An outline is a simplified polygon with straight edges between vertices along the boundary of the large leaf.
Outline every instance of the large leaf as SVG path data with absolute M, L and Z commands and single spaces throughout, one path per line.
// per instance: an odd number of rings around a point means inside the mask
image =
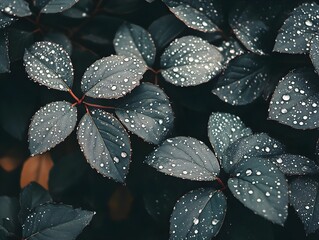
M 310 58 L 317 73 L 319 73 L 319 35 L 315 35 L 317 36 L 314 36 L 311 42 L 310 49 Z
M 209 119 L 208 126 L 208 134 L 211 145 L 212 144 L 215 153 L 218 158 L 222 159 L 225 151 L 233 142 L 243 137 L 251 135 L 252 133 L 251 129 L 246 127 L 239 117 L 228 113 L 212 113 Z
M 79 124 L 77 132 L 78 140 L 82 150 L 87 160 L 91 166 L 93 168 L 104 176 L 111 178 L 119 182 L 124 182 L 129 169 L 130 157 L 131 157 L 130 140 L 128 134 L 118 120 L 113 115 L 101 110 L 96 109 L 84 115 Z
M 146 30 L 141 27 L 137 25 L 128 23 L 124 23 L 117 31 L 113 42 L 116 53 L 123 56 L 134 57 L 144 61 L 147 66 L 152 66 L 155 60 L 156 49 L 152 38 L 150 34 Z
M 0 29 L 4 28 L 10 25 L 17 19 L 15 18 L 14 18 L 5 14 L 0 11 Z
M 219 174 L 220 168 L 218 161 L 209 148 L 202 142 L 196 139 L 189 137 L 176 137 L 174 138 L 168 139 L 161 144 L 154 152 L 150 154 L 146 160 L 146 163 L 155 168 L 159 171 L 171 176 L 198 181 L 211 181 L 215 180 L 217 175 Z
M 218 74 L 222 69 L 222 65 L 223 57 L 216 47 L 201 39 L 201 38 L 191 36 L 188 36 L 177 39 L 168 46 L 161 57 L 161 64 L 162 70 L 161 72 L 164 78 L 169 82 L 175 85 L 184 87 L 196 85 L 207 82 Z
M 94 213 L 89 211 L 78 209 L 74 209 L 70 206 L 58 204 L 45 204 L 35 208 L 33 212 L 29 215 L 22 226 L 23 228 L 22 234 L 24 239 L 29 240 L 43 240 L 66 239 L 71 240 L 75 239 L 82 232 L 83 228 L 87 226 L 93 217 Z
M 182 21 L 189 27 L 200 31 L 207 32 L 213 32 L 218 30 L 218 25 L 223 22 L 222 9 L 221 5 L 222 1 L 218 0 L 213 1 L 209 0 L 196 1 L 192 0 L 162 0 L 176 16 L 178 18 Z
M 57 13 L 62 12 L 70 8 L 80 0 L 35 0 L 35 6 L 39 8 L 40 8 L 42 13 Z
M 290 186 L 290 203 L 295 209 L 300 218 L 304 224 L 304 228 L 307 234 L 315 232 L 319 227 L 318 223 L 319 221 L 319 181 L 308 177 L 301 177 L 291 181 Z
M 216 95 L 222 100 L 233 105 L 243 105 L 248 104 L 252 102 L 257 98 L 262 95 L 264 89 L 266 85 L 269 80 L 269 67 L 267 67 L 267 63 L 264 58 L 257 55 L 250 53 L 248 53 L 237 57 L 229 62 L 229 64 L 222 76 L 218 79 L 216 87 L 212 92 Z
M 1 0 L 0 5 L 0 10 L 5 13 L 13 16 L 22 17 L 30 16 L 32 14 L 30 10 L 29 5 L 26 0 Z
M 267 159 L 256 157 L 252 157 L 248 159 L 243 159 L 238 163 L 230 174 L 232 176 L 228 181 L 228 185 L 230 190 L 237 199 L 248 208 L 255 212 L 257 214 L 277 224 L 283 225 L 288 215 L 288 185 L 284 175 L 269 159 Z
M 226 198 L 222 192 L 211 189 L 205 189 L 201 188 L 190 192 L 185 195 L 176 203 L 170 221 L 170 240 L 176 239 L 179 240 L 195 239 L 208 240 L 217 235 L 223 223 L 226 213 L 227 205 Z
M 138 59 L 122 56 L 118 56 L 115 55 L 107 57 L 98 60 L 89 67 L 84 74 L 82 79 L 81 86 L 82 91 L 88 96 L 96 98 L 105 98 L 109 99 L 122 97 L 139 85 L 140 81 L 142 78 L 146 68 L 142 61 Z
M 174 118 L 171 106 L 168 98 L 164 92 L 158 87 L 151 84 L 145 83 L 133 90 L 133 92 L 124 99 L 117 107 L 115 113 L 125 127 L 142 138 L 146 141 L 151 143 L 158 144 L 163 141 L 173 126 L 173 120 Z
M 25 51 L 24 58 L 24 62 L 26 70 L 30 78 L 37 82 L 50 88 L 51 88 L 63 91 L 68 91 L 72 87 L 73 79 L 73 68 L 71 60 L 69 56 L 65 50 L 59 45 L 55 43 L 49 42 L 37 42 L 31 47 Z
M 0 73 L 10 72 L 10 61 L 8 51 L 8 36 L 6 32 L 2 30 L 1 32 L 0 30 Z
M 274 48 L 274 51 L 288 53 L 296 54 L 305 53 L 309 51 L 312 38 L 318 33 L 319 21 L 317 17 L 319 13 L 319 6 L 315 3 L 304 3 L 295 9 L 284 23 L 278 34 Z
M 67 102 L 63 101 L 59 101 L 48 104 L 36 112 L 32 119 L 29 130 L 29 149 L 32 155 L 39 154 L 49 150 L 64 140 L 73 130 L 75 126 L 77 119 L 77 109 Z
M 69 38 L 65 35 L 61 33 L 57 32 L 49 32 L 49 33 L 45 35 L 44 40 L 47 41 L 53 42 L 62 46 L 65 51 L 70 55 L 71 55 L 72 51 L 72 44 Z
M 319 76 L 311 69 L 302 68 L 304 69 L 300 69 L 294 70 L 288 74 L 281 80 L 276 88 L 271 100 L 269 110 L 269 119 L 277 121 L 297 129 L 311 129 L 319 127 Z

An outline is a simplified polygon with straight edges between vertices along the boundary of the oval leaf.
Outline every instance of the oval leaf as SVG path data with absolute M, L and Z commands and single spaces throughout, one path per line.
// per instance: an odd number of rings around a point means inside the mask
M 70 8 L 80 0 L 35 0 L 35 6 L 41 9 L 41 13 L 57 13 L 62 12 Z
M 151 36 L 146 30 L 141 27 L 137 25 L 128 23 L 124 23 L 118 30 L 115 35 L 115 37 L 113 42 L 116 53 L 119 55 L 130 57 L 134 57 L 139 59 L 143 61 L 147 66 L 152 66 L 155 60 L 156 48 Z
M 162 76 L 169 82 L 175 85 L 185 87 L 198 85 L 207 82 L 218 74 L 222 69 L 222 65 L 223 57 L 216 47 L 198 37 L 187 36 L 175 40 L 170 44 L 161 57 Z
M 276 88 L 271 100 L 269 110 L 269 119 L 274 120 L 297 129 L 311 129 L 319 127 L 319 77 L 312 69 L 299 69 L 293 71 L 288 74 L 281 80 Z
M 13 16 L 22 17 L 30 16 L 32 13 L 30 10 L 29 5 L 26 1 L 22 0 L 1 0 L 0 5 L 0 10 L 5 13 Z
M 49 42 L 37 42 L 31 47 L 25 51 L 24 58 L 23 57 L 26 70 L 30 78 L 39 83 L 53 89 L 64 91 L 68 91 L 72 87 L 73 79 L 73 68 L 70 57 L 64 49 L 59 45 L 55 43 Z
M 150 154 L 146 160 L 147 164 L 168 175 L 185 179 L 200 181 L 211 181 L 215 180 L 217 175 L 219 174 L 220 168 L 218 161 L 209 148 L 202 142 L 196 139 L 189 137 L 177 137 L 165 140 L 154 152 Z
M 102 110 L 96 109 L 84 115 L 79 124 L 77 132 L 78 140 L 82 150 L 87 160 L 91 166 L 93 168 L 104 176 L 111 178 L 119 182 L 124 182 L 128 172 L 131 154 L 130 141 L 128 134 L 118 120 L 110 114 Z
M 254 157 L 249 159 L 244 159 L 240 162 L 239 162 L 231 173 L 233 177 L 228 180 L 228 185 L 230 190 L 237 199 L 248 208 L 255 212 L 257 214 L 277 224 L 283 225 L 288 215 L 288 185 L 283 173 L 268 159 Z
M 89 67 L 84 74 L 82 79 L 81 86 L 82 91 L 88 96 L 95 98 L 104 98 L 109 99 L 122 97 L 131 91 L 137 86 L 139 85 L 140 81 L 143 77 L 144 72 L 146 71 L 146 67 L 141 60 L 135 58 L 131 58 L 123 56 L 118 56 L 117 55 L 106 57 L 98 60 Z
M 190 192 L 185 195 L 180 199 L 179 199 L 174 208 L 170 221 L 170 239 L 184 240 L 191 239 L 202 239 L 200 240 L 211 239 L 217 235 L 223 223 L 226 213 L 226 198 L 222 192 L 211 189 L 205 189 L 201 188 Z
M 29 139 L 29 149 L 32 155 L 40 154 L 49 150 L 54 147 L 58 144 L 62 142 L 66 137 L 70 135 L 74 128 L 76 124 L 77 120 L 77 109 L 67 102 L 63 101 L 59 101 L 48 104 L 36 112 L 32 119 L 30 126 L 28 135 Z
M 173 126 L 173 118 L 174 120 L 172 109 L 168 98 L 164 92 L 158 87 L 154 85 L 146 83 L 144 83 L 138 87 L 129 95 L 117 107 L 115 112 L 119 119 L 126 128 L 148 142 L 158 144 L 163 141 Z
M 69 38 L 65 35 L 61 33 L 57 32 L 50 32 L 44 36 L 44 40 L 46 41 L 53 42 L 62 46 L 65 51 L 70 55 L 71 55 L 72 51 L 72 44 Z

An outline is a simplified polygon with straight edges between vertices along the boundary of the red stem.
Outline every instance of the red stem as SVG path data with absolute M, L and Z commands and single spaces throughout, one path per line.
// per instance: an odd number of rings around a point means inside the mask
M 221 185 L 221 187 L 220 191 L 224 191 L 227 187 L 226 186 L 222 181 L 220 178 L 216 178 L 217 182 Z
M 94 104 L 83 101 L 83 104 L 87 107 L 88 106 L 97 108 L 106 109 L 115 109 L 115 107 L 110 106 L 106 106 Z
M 71 89 L 68 90 L 68 91 L 73 98 L 77 101 L 77 104 L 80 104 L 82 101 L 73 93 Z

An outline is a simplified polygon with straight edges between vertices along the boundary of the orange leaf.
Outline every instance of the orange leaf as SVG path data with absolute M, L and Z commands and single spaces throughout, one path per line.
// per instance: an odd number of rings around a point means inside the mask
M 0 167 L 5 170 L 5 171 L 10 172 L 14 170 L 21 165 L 24 159 L 23 157 L 18 155 L 18 154 L 9 153 L 4 156 L 0 158 Z
M 20 184 L 21 188 L 25 187 L 27 185 L 33 181 L 35 181 L 46 189 L 48 189 L 48 183 L 50 170 L 51 170 L 53 166 L 53 162 L 51 157 L 49 153 L 46 153 L 38 155 L 28 158 L 25 162 L 21 173 Z

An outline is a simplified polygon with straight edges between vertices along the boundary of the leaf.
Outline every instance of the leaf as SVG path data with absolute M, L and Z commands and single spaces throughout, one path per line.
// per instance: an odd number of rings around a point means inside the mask
M 221 45 L 218 48 L 219 52 L 220 51 L 224 58 L 224 64 L 226 64 L 227 65 L 230 61 L 236 57 L 241 55 L 245 53 L 246 51 L 242 46 L 235 38 L 231 37 L 226 41 L 223 41 Z
M 13 62 L 19 60 L 23 58 L 25 51 L 25 49 L 30 47 L 34 42 L 35 40 L 34 41 L 35 34 L 31 31 L 24 31 L 19 29 L 13 28 L 9 28 L 8 32 L 9 38 L 9 52 L 10 60 Z
M 173 122 L 174 118 L 172 109 L 168 98 L 164 92 L 158 87 L 154 85 L 146 83 L 143 83 L 138 87 L 119 104 L 116 109 L 115 112 L 119 119 L 126 128 L 148 142 L 158 144 L 163 141 L 173 127 Z
M 217 48 L 200 38 L 191 36 L 187 36 L 174 40 L 166 49 L 161 57 L 160 61 L 162 69 L 161 73 L 165 80 L 175 85 L 183 87 L 194 86 L 207 82 L 218 74 L 222 69 L 222 64 L 223 58 Z
M 209 148 L 202 142 L 196 139 L 189 137 L 174 137 L 166 140 L 154 151 L 149 155 L 145 161 L 147 164 L 155 168 L 159 171 L 168 175 L 185 179 L 200 181 L 211 181 L 215 180 L 217 175 L 219 174 L 220 168 L 218 161 Z
M 146 71 L 146 67 L 141 60 L 134 58 L 113 55 L 113 56 L 106 57 L 98 60 L 89 67 L 84 74 L 81 83 L 81 88 L 85 95 L 95 98 L 104 98 L 109 99 L 114 98 L 118 98 L 122 97 L 131 91 L 140 84 L 139 82 L 143 77 L 144 72 Z
M 151 36 L 146 30 L 141 27 L 137 25 L 128 23 L 123 23 L 116 33 L 113 42 L 116 53 L 119 55 L 135 58 L 137 58 L 144 62 L 147 66 L 151 66 L 154 64 L 156 51 L 155 45 Z
M 0 29 L 6 28 L 7 27 L 11 25 L 11 23 L 13 23 L 16 19 L 16 18 L 9 16 L 8 15 L 3 13 L 0 10 Z
M 32 182 L 35 182 L 41 185 L 43 188 L 48 189 L 48 183 L 50 170 L 51 170 L 53 166 L 53 162 L 49 153 L 39 155 L 28 158 L 24 164 L 21 172 L 20 181 L 20 187 L 23 188 L 25 187 Z
M 222 168 L 228 173 L 233 172 L 237 164 L 244 159 L 257 158 L 264 158 L 269 159 L 273 157 L 277 157 L 285 152 L 285 147 L 278 141 L 270 137 L 265 133 L 261 133 L 259 134 L 255 134 L 240 138 L 232 143 L 226 150 L 221 160 Z
M 118 120 L 113 115 L 101 110 L 97 109 L 85 114 L 81 120 L 77 132 L 78 140 L 82 150 L 87 160 L 91 166 L 93 168 L 104 176 L 111 178 L 119 182 L 124 182 L 129 169 L 131 154 L 130 141 L 129 136 Z
M 302 3 L 299 7 L 295 8 L 291 14 L 286 20 L 280 30 L 276 39 L 276 42 L 274 47 L 274 51 L 285 53 L 297 54 L 306 53 L 309 51 L 312 38 L 317 34 L 319 25 L 319 19 L 316 17 L 319 13 L 319 6 L 315 3 Z
M 274 120 L 297 129 L 313 129 L 319 127 L 319 113 L 318 109 L 319 103 L 319 76 L 311 69 L 303 68 L 294 70 L 289 73 L 281 80 L 276 88 L 271 100 L 269 108 L 269 119 Z
M 309 55 L 315 69 L 318 74 L 319 72 L 319 35 L 315 35 L 311 41 L 310 50 L 310 51 Z
M 226 198 L 222 192 L 211 189 L 199 188 L 201 189 L 194 190 L 186 194 L 176 203 L 170 221 L 170 239 L 203 239 L 211 239 L 217 235 L 223 223 L 226 213 Z
M 218 0 L 213 1 L 207 0 L 200 1 L 186 0 L 162 0 L 169 8 L 172 13 L 189 27 L 200 31 L 207 32 L 214 32 L 218 30 L 218 25 L 223 22 L 222 9 L 222 1 Z
M 30 10 L 28 2 L 24 0 L 1 0 L 0 5 L 0 10 L 5 13 L 13 16 L 22 17 L 30 16 L 32 13 Z
M 70 18 L 79 19 L 85 18 L 89 17 L 91 12 L 93 12 L 94 6 L 94 4 L 92 0 L 83 0 L 79 1 L 73 6 L 62 13 L 65 16 Z
M 74 240 L 81 232 L 90 222 L 94 214 L 94 213 L 89 211 L 78 209 L 74 209 L 70 206 L 58 204 L 45 204 L 38 207 L 30 214 L 22 226 L 23 226 L 22 234 L 24 239 L 29 240 L 44 240 L 63 239 Z
M 48 104 L 36 112 L 32 119 L 29 130 L 29 149 L 32 155 L 40 154 L 49 150 L 54 147 L 58 144 L 62 142 L 66 137 L 70 135 L 74 128 L 76 124 L 77 120 L 77 109 L 69 103 L 65 101 L 56 101 Z
M 10 221 L 13 225 L 17 226 L 19 223 L 19 221 L 17 217 L 20 209 L 19 203 L 17 199 L 12 197 L 4 196 L 0 196 L 0 210 L 1 208 L 0 215 L 0 226 L 4 225 L 3 224 L 3 221 L 6 220 Z M 7 229 L 8 231 L 10 230 L 8 229 Z
M 21 208 L 19 214 L 19 218 L 20 222 L 24 222 L 28 215 L 30 215 L 34 208 L 35 208 L 40 205 L 45 203 L 52 202 L 52 199 L 48 191 L 43 188 L 42 186 L 35 182 L 32 182 L 29 184 L 21 191 L 20 196 L 20 204 Z
M 49 42 L 36 42 L 32 47 L 25 51 L 24 60 L 25 67 L 28 74 L 30 78 L 42 85 L 58 90 L 65 91 L 69 91 L 72 86 L 73 80 L 73 68 L 71 60 L 69 56 L 65 50 L 59 45 L 55 43 Z
M 8 36 L 6 32 L 4 31 L 0 31 L 0 73 L 10 72 L 10 61 L 8 51 Z
M 0 168 L 1 168 L 7 172 L 11 172 L 18 168 L 23 163 L 24 159 L 21 153 L 17 153 L 16 150 L 11 151 L 10 150 L 9 153 L 1 157 L 0 158 Z
M 224 73 L 218 79 L 216 86 L 217 87 L 211 91 L 223 101 L 233 105 L 244 105 L 248 104 L 252 102 L 260 96 L 261 96 L 266 85 L 270 81 L 269 70 L 267 63 L 264 58 L 257 55 L 251 53 L 247 53 L 237 57 L 229 62 L 228 66 Z
M 292 206 L 293 206 L 304 225 L 304 228 L 307 234 L 314 233 L 319 227 L 318 223 L 319 219 L 319 199 L 318 195 L 319 187 L 319 183 L 317 180 L 307 177 L 301 177 L 291 181 L 290 186 L 290 202 Z
M 35 6 L 41 9 L 41 13 L 57 13 L 62 12 L 70 8 L 80 0 L 35 0 Z
M 62 46 L 65 51 L 70 55 L 71 55 L 72 51 L 72 44 L 69 38 L 65 35 L 61 33 L 57 32 L 49 32 L 44 38 L 45 41 L 53 42 Z
M 276 224 L 283 225 L 288 215 L 288 185 L 284 175 L 270 160 L 256 156 L 250 158 L 241 160 L 230 173 L 232 177 L 228 181 L 228 185 L 230 190 L 237 199 L 245 206 L 253 211 L 257 214 L 267 219 Z
M 211 113 L 208 123 L 208 134 L 210 142 L 212 145 L 215 153 L 218 158 L 222 159 L 225 151 L 233 142 L 241 138 L 246 137 L 253 134 L 252 133 L 251 129 L 246 127 L 239 117 L 228 113 Z
M 290 176 L 291 175 L 306 175 L 315 174 L 319 173 L 319 168 L 315 163 L 315 162 L 303 156 L 297 155 L 288 154 L 284 154 L 278 156 L 274 158 L 272 158 L 272 162 L 286 175 Z

